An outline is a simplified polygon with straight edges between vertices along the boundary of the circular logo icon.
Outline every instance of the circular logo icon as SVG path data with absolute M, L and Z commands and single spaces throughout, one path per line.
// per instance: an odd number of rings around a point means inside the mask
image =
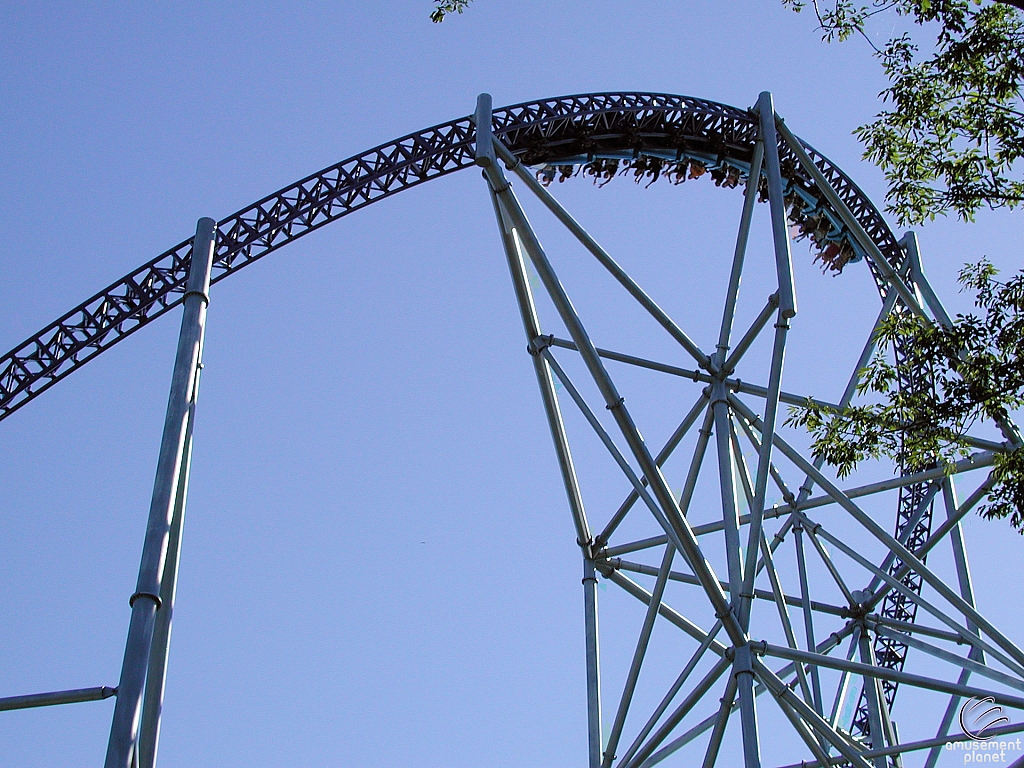
M 1002 715 L 1002 707 L 996 704 L 993 697 L 971 698 L 960 707 L 959 722 L 964 734 L 975 741 L 988 741 L 993 735 L 985 735 L 986 731 L 1000 724 L 1008 723 L 1009 719 Z

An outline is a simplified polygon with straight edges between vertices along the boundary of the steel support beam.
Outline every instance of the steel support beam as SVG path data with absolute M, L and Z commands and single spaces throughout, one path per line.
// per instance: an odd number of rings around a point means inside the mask
M 736 378 L 712 376 L 704 372 L 663 363 L 598 347 L 597 352 L 602 358 L 699 382 L 712 383 L 721 380 L 729 390 L 762 398 L 769 398 L 769 389 Z M 827 411 L 842 412 L 845 406 L 804 395 L 779 391 L 779 402 L 797 406 L 813 405 Z M 753 342 L 777 308 L 777 301 L 774 294 L 763 312 L 764 320 L 755 321 L 748 333 L 734 351 L 737 359 L 729 358 L 734 364 L 745 350 L 747 345 Z M 965 434 L 961 439 L 967 444 L 985 451 L 1004 453 L 1010 450 L 1009 443 L 992 441 Z M 544 337 L 550 346 L 579 351 L 573 342 L 552 336 Z M 731 366 L 725 369 L 731 371 Z
M 137 742 L 144 687 L 150 662 L 157 614 L 162 605 L 163 582 L 171 535 L 171 530 L 185 454 L 188 425 L 196 396 L 209 294 L 210 277 L 216 238 L 216 224 L 211 218 L 199 219 L 193 245 L 191 263 L 184 301 L 184 309 L 145 540 L 136 589 L 129 602 L 132 612 L 104 768 L 130 768 Z
M 805 723 L 797 712 L 781 697 L 776 697 L 775 702 L 790 722 L 794 729 L 814 756 L 820 761 L 828 761 L 828 754 L 809 726 Z
M 692 655 L 683 669 L 648 720 L 635 738 L 633 742 L 620 761 L 620 765 L 627 765 L 648 737 L 673 700 L 701 660 L 723 626 L 719 620 L 708 634 L 706 638 Z
M 701 414 L 705 412 L 708 398 L 708 389 L 706 387 L 655 459 L 659 467 L 665 463 L 675 450 Z M 595 540 L 599 547 L 605 545 L 625 516 L 640 497 L 637 491 L 633 489 Z M 681 495 L 680 502 L 680 509 L 685 514 L 688 504 Z M 667 536 L 660 537 L 659 545 L 668 542 Z M 646 478 L 641 478 L 642 485 L 647 486 Z M 702 432 L 702 439 L 706 442 Z
M 951 319 L 929 283 L 924 272 L 917 235 L 912 231 L 907 231 L 899 243 L 904 249 L 910 262 L 910 275 L 913 283 L 924 299 L 925 303 L 932 312 L 936 323 L 945 328 L 950 328 L 953 324 Z
M 872 768 L 860 755 L 858 747 L 821 718 L 815 711 L 801 700 L 769 669 L 756 657 L 752 661 L 753 670 L 775 697 L 785 702 L 820 737 L 824 739 L 840 752 L 849 761 L 858 768 Z
M 967 603 L 927 567 L 915 554 L 911 552 L 855 504 L 838 488 L 785 441 L 776 435 L 773 440 L 777 448 L 791 461 L 808 474 L 878 541 L 891 551 L 908 567 L 916 572 L 949 603 L 968 620 L 972 621 L 1002 649 L 1019 663 L 1024 664 L 1024 653 L 999 630 Z M 757 428 L 762 429 L 755 414 L 734 396 L 730 395 L 730 404 Z
M 168 548 L 161 584 L 161 605 L 156 615 L 152 648 L 146 678 L 138 742 L 139 768 L 155 768 L 158 748 L 173 614 L 176 592 L 182 532 L 184 522 L 191 463 L 194 419 L 202 367 L 201 361 L 196 375 L 195 390 L 189 411 L 182 460 L 168 541 Z
M 583 577 L 585 626 L 585 651 L 586 659 L 589 768 L 600 768 L 602 751 L 601 700 L 597 580 L 593 561 L 590 557 L 591 535 L 550 368 L 545 358 L 533 353 L 532 358 L 575 527 L 578 542 L 584 551 L 584 573 Z M 527 339 L 531 341 L 540 335 L 540 325 L 525 266 L 515 234 L 493 188 L 489 187 L 491 197 Z
M 808 648 L 816 647 L 812 612 L 810 608 L 809 585 L 805 553 L 802 536 L 803 525 L 797 524 L 793 526 L 794 542 L 800 586 L 806 643 Z M 819 716 L 823 716 L 823 705 L 819 674 L 817 668 L 812 665 L 810 672 L 813 702 L 813 707 Z
M 714 363 L 661 308 L 635 282 L 550 193 L 532 176 L 500 141 L 490 140 L 498 155 L 569 231 L 630 294 L 695 360 L 702 367 L 715 371 Z
M 547 349 L 543 348 L 538 353 L 543 358 L 553 374 L 561 383 L 620 469 L 633 487 L 633 492 L 638 495 L 656 518 L 666 528 L 668 524 L 660 509 L 652 498 L 642 481 L 637 476 L 614 442 L 572 381 Z
M 641 667 L 645 658 L 652 631 L 660 608 L 675 552 L 671 544 L 667 544 L 652 596 L 645 617 L 628 672 L 603 758 L 602 767 L 609 768 L 616 757 L 616 751 L 639 677 Z
M 783 318 L 789 319 L 797 314 L 796 298 L 792 270 L 792 262 L 778 149 L 778 139 L 776 133 L 776 124 L 781 122 L 775 114 L 772 97 L 769 92 L 762 92 L 758 97 L 757 110 L 759 119 L 760 139 L 764 146 L 765 166 L 767 175 L 773 239 L 779 288 L 779 309 Z
M 692 727 L 657 751 L 639 767 L 648 768 L 663 760 L 686 745 L 705 732 L 714 728 L 720 723 L 724 734 L 725 722 L 720 721 L 721 707 L 719 712 L 708 717 L 696 725 Z M 821 653 L 826 653 L 837 645 L 850 632 L 854 631 L 857 625 L 850 623 L 847 628 L 833 635 L 818 646 L 817 651 Z M 734 677 L 730 675 L 730 684 L 726 691 L 727 695 L 731 691 L 733 702 L 730 712 L 738 708 L 737 704 L 734 700 L 736 691 Z M 795 665 L 791 663 L 774 674 L 778 678 L 784 678 L 793 673 Z M 759 696 L 770 689 L 762 683 L 755 690 L 755 696 Z M 708 768 L 714 764 L 705 762 L 704 768 Z M 710 634 L 717 632 L 718 626 Z
M 7 711 L 30 708 L 103 700 L 117 694 L 117 689 L 105 686 L 16 696 L 0 698 L 0 711 Z
M 538 355 L 531 355 L 546 416 L 579 544 L 586 549 L 592 540 L 585 509 L 551 372 L 545 360 Z M 528 343 L 541 334 L 541 329 L 526 269 L 511 227 L 494 192 L 489 190 L 521 317 Z
M 614 557 L 600 560 L 610 568 L 658 577 L 659 568 Z M 839 606 L 812 600 L 810 604 L 811 610 L 835 616 L 844 616 L 847 612 L 846 608 Z M 700 586 L 699 580 L 693 575 L 671 570 L 668 577 L 671 581 Z M 773 602 L 776 598 L 774 591 L 757 589 L 754 592 L 754 598 Z M 803 600 L 795 595 L 783 594 L 782 598 L 786 604 L 799 608 L 803 608 Z M 723 589 L 727 589 L 729 584 L 722 582 Z M 762 564 L 766 562 L 762 559 Z
M 770 92 L 762 92 L 758 104 L 761 139 L 765 147 L 765 164 L 767 172 L 776 267 L 779 289 L 779 306 L 762 428 L 762 438 L 754 486 L 754 500 L 749 527 L 742 594 L 738 613 L 744 630 L 748 629 L 751 600 L 748 596 L 752 591 L 759 548 L 765 498 L 773 447 L 771 438 L 775 431 L 789 322 L 797 313 L 796 298 L 792 270 L 792 260 L 778 152 L 778 141 L 775 130 L 776 117 Z
M 585 604 L 585 637 L 586 659 L 589 763 L 590 768 L 600 768 L 602 761 L 602 728 L 598 614 L 597 579 L 593 561 L 585 558 L 583 581 Z
M 765 305 L 761 312 L 752 323 L 732 352 L 723 364 L 723 371 L 730 373 L 734 371 L 737 365 L 772 317 L 776 315 L 780 302 L 779 295 L 777 291 L 769 296 Z M 758 388 L 763 393 L 767 393 L 762 388 Z
M 714 432 L 716 441 L 722 514 L 730 601 L 734 611 L 738 611 L 743 580 L 739 526 L 739 513 L 736 496 L 736 477 L 732 447 L 729 409 L 723 385 L 719 382 L 712 386 L 712 407 L 714 414 Z
M 815 532 L 864 568 L 881 577 L 886 584 L 895 589 L 946 625 L 956 633 L 962 642 L 980 650 L 986 651 L 1024 679 L 1024 669 L 1011 659 L 984 639 L 976 632 L 960 624 L 905 585 L 895 576 L 882 571 L 865 557 L 817 524 L 803 518 L 805 523 L 814 527 Z
M 878 750 L 870 750 L 862 753 L 862 757 L 870 759 L 880 755 L 885 756 L 901 755 L 910 752 L 937 748 L 941 751 L 946 743 L 955 743 L 971 741 L 973 737 L 963 734 L 946 737 L 940 737 L 904 743 L 897 746 Z M 986 729 L 985 735 L 992 738 L 1024 732 L 1024 721 L 1012 724 Z M 803 761 L 798 764 L 792 764 L 780 768 L 823 768 L 823 766 L 840 766 L 845 764 L 845 757 L 832 757 L 824 764 L 819 761 Z M 1019 760 L 1007 766 L 1013 768 L 1019 765 Z
M 702 644 L 710 635 L 670 606 L 662 602 L 658 612 L 671 623 Z M 612 570 L 605 574 L 606 578 L 646 605 L 652 601 L 652 594 L 643 587 L 617 571 Z M 726 656 L 727 648 L 723 643 L 712 640 L 709 647 L 717 656 Z
M 755 144 L 744 195 L 744 200 L 733 258 L 726 298 L 715 357 L 716 366 L 722 370 L 728 353 L 739 292 L 753 212 L 757 198 L 764 156 L 764 142 L 759 140 Z
M 516 239 L 532 262 L 556 310 L 569 333 L 616 423 L 669 524 L 666 533 L 676 548 L 693 568 L 717 614 L 725 617 L 725 629 L 734 643 L 743 644 L 745 636 L 737 621 L 729 612 L 728 602 L 709 563 L 704 556 L 689 524 L 682 515 L 667 483 L 636 426 L 623 398 L 608 373 L 580 318 L 557 276 L 519 203 L 498 164 L 483 158 L 480 163 L 495 194 L 515 231 Z M 478 135 L 491 129 L 488 117 L 478 103 L 477 119 Z
M 849 724 L 839 725 L 849 692 L 849 683 L 851 675 L 848 671 L 843 671 L 837 688 L 829 721 L 833 727 L 841 727 L 845 730 L 849 730 Z M 859 647 L 859 641 L 862 625 L 858 622 L 853 633 L 846 658 L 851 661 Z
M 736 500 L 736 479 L 728 401 L 723 385 L 719 382 L 713 385 L 712 404 L 715 420 L 715 433 L 718 452 L 719 479 L 729 580 L 730 602 L 734 613 L 738 613 L 742 602 L 742 591 L 744 583 L 739 530 L 739 517 Z M 739 699 L 745 768 L 760 768 L 760 749 L 757 730 L 756 708 L 753 693 L 753 676 L 749 664 L 749 652 L 739 647 L 734 649 L 733 671 Z
M 782 588 L 781 583 L 775 568 L 771 550 L 766 539 L 762 533 L 761 540 L 761 549 L 766 568 L 770 581 L 778 614 L 789 646 L 795 648 L 799 647 L 791 621 Z M 797 664 L 795 668 L 800 686 L 806 701 L 814 705 L 814 694 L 810 683 L 807 678 L 806 671 L 803 665 Z M 809 642 L 807 647 L 815 647 Z
M 879 680 L 887 680 L 929 690 L 961 696 L 983 698 L 987 696 L 993 697 L 996 703 L 1024 711 L 1024 698 L 1009 695 L 999 692 L 961 685 L 923 676 L 863 663 L 849 661 L 821 654 L 796 650 L 763 642 L 755 642 L 751 645 L 757 653 L 843 671 Z
M 647 764 L 647 760 L 682 720 L 704 696 L 730 665 L 729 659 L 723 657 L 710 669 L 695 687 L 669 716 L 662 725 L 636 753 L 628 764 L 622 768 L 634 768 Z
M 957 518 L 957 522 L 951 528 L 949 534 L 954 556 L 961 596 L 973 606 L 975 603 L 973 585 L 961 526 L 957 517 L 959 510 L 953 478 L 947 478 L 943 486 L 943 494 L 947 523 Z M 938 727 L 936 738 L 944 737 L 948 732 L 962 699 L 952 695 Z M 941 746 L 935 746 L 929 753 L 924 768 L 934 768 L 941 753 Z M 978 664 L 985 664 L 985 654 L 976 647 L 972 647 L 967 657 Z M 966 685 L 972 671 L 966 668 L 961 671 L 958 681 L 959 685 Z M 916 237 L 912 237 L 910 242 L 916 255 Z M 977 634 L 977 629 L 968 622 L 968 628 Z
M 870 748 L 874 750 L 886 748 L 882 723 L 885 701 L 880 681 L 876 678 L 870 677 L 864 677 L 864 689 L 866 693 L 868 712 L 869 731 L 868 736 Z M 877 667 L 870 638 L 867 632 L 862 632 L 859 638 L 859 651 L 862 663 L 873 668 Z M 876 757 L 873 761 L 876 768 L 887 768 L 887 760 L 883 757 Z
M 718 756 L 731 713 L 733 709 L 737 692 L 737 682 L 735 676 L 730 676 L 728 683 L 719 704 L 719 709 L 715 718 L 713 730 L 706 748 L 702 768 L 713 768 L 717 760 Z
M 947 473 L 956 474 L 989 467 L 994 464 L 996 456 L 990 452 L 982 452 L 965 458 L 946 467 L 940 467 L 848 489 L 842 491 L 848 498 L 853 499 L 897 489 L 910 485 L 937 480 L 945 477 Z M 796 508 L 801 511 L 827 506 L 838 503 L 832 495 L 823 495 L 796 502 Z M 765 510 L 766 515 L 772 510 L 770 508 Z
M 955 666 L 961 667 L 964 672 L 977 674 L 1008 687 L 1024 692 L 1024 680 L 1008 675 L 972 659 L 970 655 L 966 658 L 903 633 L 887 628 L 879 623 L 875 628 L 876 633 L 918 650 Z M 972 654 L 979 655 L 984 653 L 971 647 Z M 962 680 L 960 684 L 964 684 L 967 680 Z

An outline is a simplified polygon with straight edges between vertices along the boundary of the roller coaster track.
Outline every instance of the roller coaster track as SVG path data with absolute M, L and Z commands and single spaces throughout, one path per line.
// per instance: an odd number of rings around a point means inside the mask
M 582 95 L 524 103 L 494 111 L 494 132 L 525 164 L 554 163 L 567 157 L 636 156 L 648 154 L 676 159 L 692 153 L 748 163 L 756 137 L 757 119 L 745 110 L 693 98 L 663 94 L 610 93 Z M 326 168 L 264 198 L 219 221 L 213 278 L 215 283 L 294 240 L 352 212 L 398 192 L 473 165 L 474 128 L 468 116 L 413 133 Z M 94 295 L 0 357 L 0 421 L 101 353 L 180 303 L 191 259 L 191 238 L 176 245 Z M 904 254 L 876 208 L 846 175 L 823 156 L 807 146 L 808 152 L 872 239 L 894 266 L 902 262 Z M 780 142 L 780 154 L 790 182 L 813 192 L 815 182 L 801 173 L 790 149 Z
M 602 159 L 654 158 L 668 164 L 696 160 L 711 169 L 727 166 L 747 170 L 758 134 L 758 117 L 752 112 L 696 98 L 656 93 L 597 93 L 527 102 L 493 111 L 493 133 L 526 165 L 580 164 Z M 390 195 L 473 165 L 476 131 L 471 119 L 464 117 L 407 135 L 326 168 L 264 198 L 219 221 L 212 279 L 213 284 L 298 238 Z M 106 350 L 182 302 L 191 259 L 191 238 L 162 253 L 93 296 L 0 357 L 0 421 Z M 815 230 L 824 221 L 827 240 L 857 250 L 840 219 L 785 141 L 779 140 L 779 153 L 793 222 Z M 906 255 L 874 205 L 840 169 L 811 147 L 803 144 L 816 166 L 890 264 L 899 269 Z M 901 493 L 897 521 L 897 535 L 910 520 L 924 486 L 910 486 Z M 890 640 L 876 647 L 880 665 L 902 669 L 907 647 Z M 913 609 L 897 596 L 887 600 L 882 611 L 902 620 L 913 620 Z M 932 522 L 930 512 L 918 521 L 909 541 L 913 544 L 926 538 Z M 883 295 L 889 286 L 869 257 L 868 264 Z M 867 729 L 863 701 L 854 726 L 863 732 Z M 907 585 L 919 592 L 922 583 L 911 574 Z M 885 682 L 888 699 L 895 693 L 895 683 Z

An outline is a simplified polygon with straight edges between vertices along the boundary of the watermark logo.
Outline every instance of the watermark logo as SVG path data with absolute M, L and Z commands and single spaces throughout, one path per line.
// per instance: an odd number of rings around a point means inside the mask
M 964 765 L 975 763 L 988 763 L 1007 764 L 1014 759 L 1013 753 L 1022 751 L 1021 739 L 1003 740 L 994 740 L 994 731 L 999 725 L 1009 724 L 1009 719 L 1002 714 L 1002 707 L 996 704 L 994 698 L 990 696 L 970 699 L 964 702 L 959 711 L 959 723 L 966 739 L 950 742 L 945 742 L 944 750 L 961 752 Z
M 968 699 L 961 707 L 959 714 L 959 722 L 963 733 L 971 739 L 977 741 L 988 741 L 993 735 L 986 735 L 986 731 L 999 725 L 1009 723 L 1009 719 L 1002 715 L 1002 706 L 995 704 L 994 697 L 990 697 Z

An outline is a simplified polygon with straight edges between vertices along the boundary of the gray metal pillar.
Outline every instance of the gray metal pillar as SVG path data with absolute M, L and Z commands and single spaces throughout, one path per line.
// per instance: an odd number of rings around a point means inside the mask
M 136 589 L 129 601 L 132 611 L 104 768 L 131 768 L 138 734 L 144 684 L 151 656 L 157 613 L 161 606 L 162 585 L 171 535 L 172 521 L 179 489 L 187 435 L 199 370 L 217 225 L 212 219 L 204 218 L 198 221 L 184 303 L 184 309 L 145 539 Z
M 544 357 L 536 353 L 531 353 L 577 534 L 577 540 L 584 554 L 585 635 L 588 715 L 589 768 L 600 768 L 602 759 L 602 742 L 597 587 L 597 578 L 593 561 L 589 556 L 592 544 L 590 532 L 567 440 L 550 369 Z M 487 94 L 480 94 L 473 120 L 477 123 L 476 164 L 485 169 L 493 206 L 528 341 L 532 342 L 541 332 L 540 324 L 519 246 L 513 229 L 491 180 L 487 176 L 486 169 L 495 164 L 494 147 L 490 130 L 491 112 L 491 97 Z
M 962 527 L 959 522 L 950 531 L 949 535 L 952 548 L 962 597 L 973 606 L 975 604 L 972 580 L 963 537 Z M 941 720 L 936 737 L 944 737 L 948 732 L 962 700 L 960 696 L 952 696 Z M 953 519 L 958 508 L 955 487 L 951 477 L 944 480 L 943 491 L 947 520 Z M 924 768 L 934 768 L 942 751 L 942 746 L 938 745 L 930 750 Z M 984 652 L 972 646 L 968 658 L 985 664 Z M 971 672 L 964 668 L 959 675 L 958 685 L 967 685 Z M 972 622 L 968 622 L 968 628 L 977 635 L 977 628 Z M 911 241 L 916 252 L 916 236 Z
M 763 518 L 763 510 L 771 462 L 772 442 L 776 423 L 789 322 L 797 313 L 791 247 L 789 238 L 776 129 L 776 120 L 771 93 L 761 92 L 758 102 L 761 139 L 764 145 L 764 157 L 769 189 L 769 199 L 778 286 L 779 305 L 763 423 L 764 425 L 754 487 L 754 505 L 751 510 L 742 595 L 752 594 Z M 738 614 L 744 631 L 748 630 L 751 599 L 745 596 L 738 607 Z
M 736 503 L 735 472 L 731 441 L 730 418 L 725 389 L 720 381 L 713 385 L 713 407 L 715 415 L 715 429 L 718 451 L 719 477 L 727 555 L 731 603 L 733 611 L 738 610 L 743 579 L 740 548 L 738 513 Z M 745 768 L 760 768 L 760 754 L 758 740 L 756 715 L 749 647 L 744 643 L 734 648 L 733 675 L 738 689 Z
M 729 284 L 715 357 L 715 365 L 721 369 L 727 358 L 735 313 L 735 309 L 739 293 L 743 266 L 752 218 L 757 196 L 764 154 L 764 143 L 759 140 L 755 145 L 746 187 L 743 208 L 735 248 Z
M 768 181 L 773 239 L 779 288 L 780 311 L 785 319 L 791 318 L 797 314 L 796 298 L 792 270 L 792 262 L 783 195 L 783 188 L 776 130 L 776 118 L 771 93 L 763 92 L 759 95 L 758 104 L 761 138 L 764 145 L 764 160 Z
M 869 737 L 870 746 L 872 750 L 883 749 L 886 745 L 884 737 L 882 719 L 882 708 L 886 705 L 880 681 L 874 678 L 864 677 L 864 686 L 868 707 L 870 732 Z M 861 662 L 877 668 L 870 637 L 865 629 L 861 634 L 859 639 Z M 876 768 L 887 768 L 888 762 L 885 757 L 880 756 L 873 759 Z
M 760 749 L 756 714 L 755 697 L 753 689 L 752 655 L 749 645 L 734 646 L 734 674 L 736 678 L 740 709 L 743 752 L 745 768 L 761 768 Z
M 953 322 L 925 276 L 921 259 L 919 245 L 915 231 L 907 231 L 899 243 L 905 248 L 910 264 L 910 275 L 912 279 L 914 288 L 922 295 L 924 302 L 932 312 L 937 323 L 946 328 L 952 328 Z
M 116 689 L 105 686 L 92 688 L 68 690 L 0 698 L 0 712 L 21 709 L 102 700 L 117 694 Z
M 712 387 L 712 406 L 714 413 L 714 423 L 719 471 L 720 494 L 722 506 L 730 601 L 734 611 L 738 609 L 743 578 L 739 526 L 739 512 L 736 499 L 736 477 L 732 450 L 729 409 L 725 389 L 721 382 L 716 382 Z
M 714 727 L 707 746 L 704 759 L 701 768 L 713 768 L 717 760 L 722 741 L 737 692 L 737 684 L 735 675 L 731 675 L 723 696 L 720 700 L 720 706 L 718 712 L 714 717 Z
M 810 595 L 805 553 L 802 537 L 803 528 L 801 524 L 793 525 L 794 541 L 800 586 L 806 642 L 808 649 L 816 647 L 813 625 L 813 616 L 810 605 Z M 811 665 L 810 670 L 811 686 L 814 710 L 821 716 L 823 712 L 820 678 L 817 667 Z
M 597 579 L 593 561 L 585 558 L 583 580 L 585 607 L 586 663 L 587 688 L 589 768 L 600 768 L 602 763 L 602 735 L 600 681 L 599 646 L 597 588 Z
M 671 544 L 666 544 L 663 559 L 641 631 L 627 676 L 620 702 L 614 718 L 602 764 L 606 768 L 610 768 L 616 757 L 616 752 L 642 666 L 647 650 L 653 628 L 661 606 L 665 588 L 667 584 L 675 551 Z
M 155 768 L 158 747 L 165 682 L 179 562 L 181 538 L 186 504 L 191 459 L 194 416 L 202 365 L 200 361 L 189 411 L 185 442 L 169 536 L 168 547 L 161 584 L 161 605 L 156 615 L 154 633 L 146 680 L 138 742 L 139 768 Z

